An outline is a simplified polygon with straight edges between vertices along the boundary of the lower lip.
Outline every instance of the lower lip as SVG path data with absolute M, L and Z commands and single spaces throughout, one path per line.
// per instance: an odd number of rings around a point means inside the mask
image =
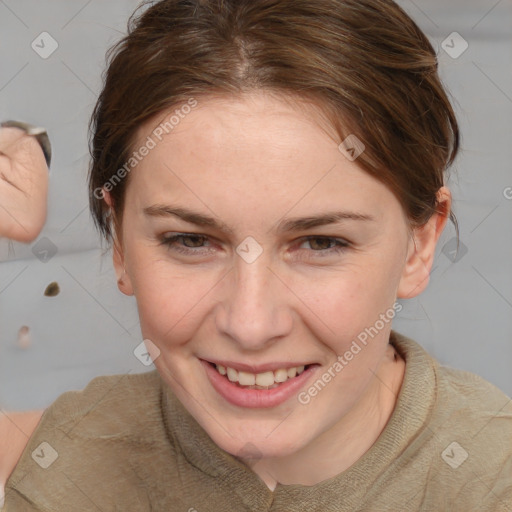
M 319 366 L 315 364 L 310 366 L 299 375 L 286 381 L 275 388 L 266 390 L 250 389 L 243 388 L 232 382 L 225 376 L 220 375 L 218 371 L 208 362 L 201 360 L 207 375 L 213 387 L 225 400 L 234 405 L 247 408 L 270 408 L 279 405 L 298 393 L 300 389 L 304 386 L 306 382 L 315 372 Z

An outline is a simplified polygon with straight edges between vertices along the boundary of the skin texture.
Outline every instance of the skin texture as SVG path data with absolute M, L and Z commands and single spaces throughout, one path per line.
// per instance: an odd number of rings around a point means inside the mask
M 4 237 L 21 242 L 31 242 L 38 236 L 42 229 L 46 219 L 47 205 L 48 170 L 42 149 L 36 139 L 26 134 L 21 129 L 2 127 L 0 131 L 0 237 Z
M 137 166 L 129 176 L 121 229 L 113 257 L 121 292 L 136 296 L 143 336 L 157 346 L 161 353 L 153 363 L 190 413 L 221 448 L 245 461 L 272 490 L 277 483 L 311 485 L 344 471 L 372 446 L 390 417 L 403 379 L 404 363 L 388 343 L 390 323 L 306 406 L 294 398 L 270 409 L 248 409 L 229 404 L 213 389 L 199 360 L 223 359 L 251 364 L 274 362 L 315 362 L 321 365 L 309 385 L 326 371 L 365 328 L 371 326 L 399 298 L 416 297 L 427 285 L 437 240 L 446 223 L 451 197 L 445 186 L 438 191 L 440 210 L 411 237 L 408 222 L 397 199 L 387 188 L 339 153 L 336 136 L 321 128 L 321 119 L 312 109 L 302 108 L 260 92 L 234 98 L 204 98 Z M 293 233 L 276 233 L 272 230 L 285 218 L 310 216 L 340 208 L 373 216 L 372 222 L 350 220 Z M 188 223 L 172 215 L 155 217 L 144 214 L 144 209 L 157 204 L 185 207 L 224 222 L 233 232 Z M 236 253 L 236 247 L 248 236 L 252 236 L 264 251 L 251 265 Z M 159 116 L 139 129 L 133 149 L 144 142 L 164 116 Z M 336 254 L 334 241 L 308 240 L 304 236 L 328 236 L 349 241 L 351 246 Z M 162 241 L 175 233 L 193 233 L 200 238 L 177 239 L 169 248 Z M 251 458 L 242 456 L 249 446 L 256 456 Z M 189 251 L 188 256 L 178 252 L 178 247 Z
M 142 334 L 161 350 L 154 363 L 166 382 L 218 446 L 243 460 L 273 490 L 277 483 L 311 485 L 331 477 L 350 467 L 371 447 L 390 418 L 403 378 L 405 363 L 389 344 L 389 322 L 309 404 L 300 403 L 295 396 L 277 407 L 249 409 L 229 404 L 212 388 L 199 359 L 223 359 L 252 364 L 294 361 L 315 362 L 321 365 L 304 389 L 326 372 L 363 330 L 373 325 L 399 298 L 415 297 L 427 287 L 437 241 L 445 225 L 452 197 L 445 186 L 438 191 L 439 212 L 411 235 L 407 220 L 394 194 L 339 153 L 336 136 L 323 129 L 320 117 L 305 105 L 299 107 L 261 92 L 235 98 L 204 99 L 130 172 L 121 227 L 114 247 L 114 263 L 121 292 L 137 298 Z M 272 230 L 285 218 L 310 216 L 341 209 L 372 215 L 374 222 L 349 220 L 292 233 L 276 233 Z M 143 209 L 156 204 L 185 207 L 213 217 L 229 226 L 232 232 L 191 224 L 172 216 L 147 216 Z M 250 265 L 236 253 L 237 246 L 249 235 L 264 249 L 261 255 Z M 163 113 L 139 128 L 133 149 L 139 148 L 167 113 Z M 161 242 L 175 233 L 192 233 L 201 237 L 178 239 L 170 248 Z M 317 237 L 330 237 L 351 242 L 343 252 L 335 252 L 336 243 Z M 178 252 L 178 247 L 189 251 L 188 255 Z M 250 446 L 252 457 L 244 456 Z M 104 200 L 112 204 L 107 191 Z

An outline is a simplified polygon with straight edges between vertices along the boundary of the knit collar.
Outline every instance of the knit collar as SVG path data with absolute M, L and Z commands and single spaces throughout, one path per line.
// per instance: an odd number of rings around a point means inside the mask
M 168 435 L 190 463 L 206 474 L 232 484 L 232 490 L 250 510 L 286 510 L 290 512 L 321 509 L 323 504 L 327 510 L 343 496 L 343 505 L 353 509 L 362 503 L 366 494 L 382 473 L 388 471 L 425 426 L 436 399 L 436 361 L 415 341 L 391 329 L 390 342 L 406 362 L 404 378 L 393 413 L 381 434 L 368 451 L 351 467 L 339 474 L 312 486 L 297 484 L 284 485 L 279 483 L 273 491 L 246 465 L 216 445 L 206 432 L 187 411 L 168 386 L 161 379 L 163 416 Z

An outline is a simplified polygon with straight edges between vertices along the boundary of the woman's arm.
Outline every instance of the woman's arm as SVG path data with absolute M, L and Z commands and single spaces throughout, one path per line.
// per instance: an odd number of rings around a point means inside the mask
M 9 477 L 16 465 L 31 436 L 40 420 L 44 410 L 39 411 L 17 412 L 8 413 L 0 411 L 0 489 L 4 487 Z

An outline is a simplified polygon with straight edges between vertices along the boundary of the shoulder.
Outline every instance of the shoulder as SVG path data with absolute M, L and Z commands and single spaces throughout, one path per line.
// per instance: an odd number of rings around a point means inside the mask
M 477 504 L 482 511 L 497 511 L 502 504 L 512 502 L 512 399 L 495 386 L 476 374 L 444 365 L 431 356 L 415 341 L 395 333 L 394 338 L 406 360 L 406 369 L 411 377 L 408 381 L 409 395 L 415 399 L 408 402 L 408 421 L 414 421 L 418 411 L 425 409 L 423 400 L 429 401 L 428 409 L 419 428 L 401 459 L 407 468 L 414 467 L 414 473 L 427 479 L 422 496 L 426 503 L 437 503 L 440 499 L 440 489 L 444 490 L 444 499 L 451 505 L 460 502 Z
M 508 478 L 512 485 L 512 399 L 497 387 L 480 376 L 467 371 L 440 365 L 438 369 L 438 386 L 437 403 L 438 419 L 454 432 L 458 432 L 461 437 L 467 439 L 468 446 L 473 446 L 474 455 L 482 459 L 483 465 L 490 468 L 490 464 L 495 464 L 498 471 L 508 470 Z
M 408 373 L 415 376 L 415 381 L 410 383 L 416 386 L 426 386 L 435 388 L 435 410 L 453 414 L 460 419 L 464 418 L 468 420 L 480 417 L 491 418 L 500 418 L 502 427 L 512 428 L 512 399 L 498 388 L 480 376 L 471 372 L 447 366 L 433 357 L 415 341 L 399 333 L 392 331 L 392 341 L 406 361 L 406 365 L 410 367 Z
M 457 480 L 468 495 L 485 496 L 484 503 L 492 503 L 493 510 L 502 510 L 498 507 L 512 503 L 512 400 L 498 388 L 483 378 L 473 373 L 440 365 L 438 369 L 438 387 L 436 413 L 431 424 L 441 443 L 441 458 L 446 467 L 445 480 L 451 482 Z
M 43 425 L 51 423 L 53 428 L 65 428 L 81 422 L 83 418 L 88 417 L 97 421 L 87 421 L 107 430 L 114 430 L 131 416 L 137 415 L 142 407 L 158 404 L 160 397 L 160 379 L 157 372 L 154 370 L 149 372 L 137 374 L 123 374 L 94 377 L 83 390 L 69 391 L 62 394 L 51 404 L 45 412 L 42 423 Z M 105 422 L 108 417 L 111 421 Z
M 11 474 L 27 444 L 30 437 L 35 429 L 41 418 L 43 410 L 38 411 L 16 412 L 0 412 L 0 487 L 3 488 L 10 474 Z
M 494 385 L 480 376 L 467 371 L 439 365 L 437 369 L 437 406 L 447 421 L 451 423 L 463 423 L 468 430 L 484 433 L 489 435 L 493 432 L 500 434 L 503 440 L 508 436 L 509 448 L 512 452 L 512 446 L 510 442 L 512 438 L 512 399 Z
M 31 502 L 43 506 L 59 504 L 59 510 L 85 510 L 90 502 L 78 492 L 73 482 L 82 482 L 92 489 L 88 497 L 99 503 L 112 503 L 119 498 L 108 483 L 114 481 L 118 482 L 122 493 L 123 506 L 131 502 L 140 505 L 140 510 L 147 509 L 147 496 L 140 484 L 141 471 L 145 471 L 141 461 L 152 456 L 155 461 L 161 456 L 165 463 L 171 464 L 173 459 L 172 447 L 166 437 L 162 418 L 161 399 L 161 380 L 157 370 L 140 374 L 127 374 L 96 377 L 82 390 L 64 392 L 46 410 L 24 450 L 18 463 L 7 481 L 5 499 L 7 509 Z
M 439 365 L 436 372 L 437 384 L 437 396 L 435 408 L 429 427 L 439 442 L 438 449 L 443 469 L 440 473 L 444 482 L 477 499 L 481 499 L 482 510 L 488 510 L 483 504 L 489 504 L 493 510 L 502 510 L 498 507 L 512 503 L 512 400 L 498 388 L 480 376 L 467 371 Z
M 493 445 L 498 446 L 507 444 L 506 449 L 502 451 L 512 457 L 512 399 L 501 390 L 477 374 L 444 365 L 426 352 L 417 342 L 398 334 L 402 349 L 406 348 L 407 353 L 406 364 L 417 367 L 422 366 L 422 371 L 411 372 L 416 376 L 420 376 L 419 380 L 410 384 L 419 387 L 424 386 L 433 387 L 433 401 L 429 421 L 437 424 L 440 429 L 450 429 L 454 436 L 458 433 L 463 437 L 481 438 L 486 437 L 487 448 Z M 421 378 L 427 374 L 429 378 Z

